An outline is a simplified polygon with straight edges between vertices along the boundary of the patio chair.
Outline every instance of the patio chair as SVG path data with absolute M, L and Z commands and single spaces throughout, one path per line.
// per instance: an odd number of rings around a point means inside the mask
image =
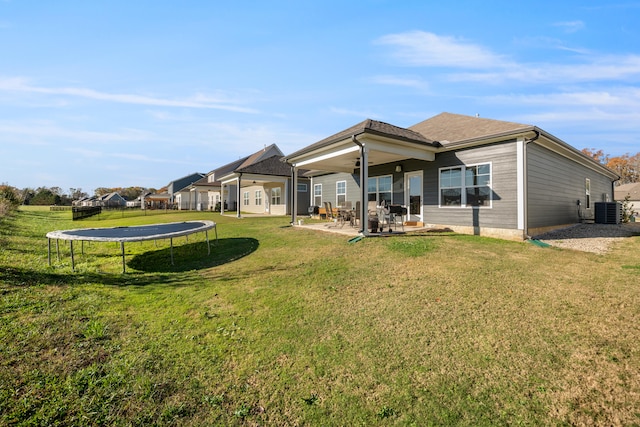
M 329 220 L 333 220 L 335 217 L 332 207 L 332 206 L 331 202 L 324 202 L 325 209 L 326 213 L 326 219 Z
M 361 213 L 360 211 L 361 207 L 361 203 L 360 201 L 356 201 L 355 216 L 354 214 L 353 221 L 353 225 L 356 226 L 360 224 L 361 218 Z

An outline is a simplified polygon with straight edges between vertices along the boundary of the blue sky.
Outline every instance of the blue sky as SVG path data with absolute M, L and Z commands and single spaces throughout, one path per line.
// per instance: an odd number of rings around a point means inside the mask
M 285 155 L 369 118 L 407 127 L 444 111 L 536 125 L 577 148 L 597 148 L 613 156 L 640 151 L 640 1 L 540 1 L 536 2 L 490 1 L 325 1 L 58 1 L 0 0 L 0 182 L 17 187 L 79 187 L 91 194 L 96 187 L 160 186 L 193 172 L 207 172 L 275 142 Z

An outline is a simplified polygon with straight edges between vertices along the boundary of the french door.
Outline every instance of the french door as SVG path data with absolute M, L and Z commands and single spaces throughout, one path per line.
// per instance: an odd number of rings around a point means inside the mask
M 413 171 L 405 174 L 405 200 L 407 203 L 407 216 L 406 221 L 424 222 L 423 215 L 423 175 L 422 171 Z

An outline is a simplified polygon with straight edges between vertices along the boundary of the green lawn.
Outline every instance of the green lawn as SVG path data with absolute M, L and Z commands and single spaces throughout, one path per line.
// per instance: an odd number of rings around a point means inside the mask
M 171 212 L 160 215 L 95 218 L 72 223 L 69 212 L 22 210 L 16 216 L 0 221 L 0 425 L 32 426 L 141 425 L 266 425 L 639 425 L 640 417 L 640 237 L 628 238 L 604 256 L 514 242 L 448 233 L 372 238 L 349 244 L 348 237 L 289 227 L 287 218 L 231 218 L 204 212 Z M 219 240 L 207 257 L 203 234 L 174 239 L 175 266 L 170 265 L 168 241 L 126 244 L 127 274 L 122 275 L 119 245 L 112 243 L 85 243 L 83 256 L 76 251 L 76 273 L 71 272 L 68 244 L 60 242 L 61 258 L 48 267 L 46 231 L 61 229 L 179 221 L 210 218 L 218 223 Z

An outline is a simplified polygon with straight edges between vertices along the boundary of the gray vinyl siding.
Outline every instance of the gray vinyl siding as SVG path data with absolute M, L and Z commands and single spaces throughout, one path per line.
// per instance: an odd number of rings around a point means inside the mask
M 359 177 L 352 174 L 344 173 L 337 173 L 333 174 L 318 176 L 313 178 L 310 186 L 311 198 L 311 202 L 313 202 L 313 185 L 322 184 L 322 203 L 327 202 L 331 202 L 334 207 L 336 206 L 336 183 L 339 181 L 346 181 L 346 200 L 351 201 L 354 207 L 356 201 L 360 200 L 360 196 Z
M 298 185 L 305 185 L 307 189 L 306 192 L 298 191 L 297 188 L 295 189 L 296 193 L 297 203 L 297 214 L 307 214 L 309 206 L 310 206 L 313 189 L 311 185 L 310 180 L 306 179 L 298 179 L 297 182 Z M 290 209 L 289 207 L 286 214 L 290 214 Z M 291 205 L 287 199 L 287 206 Z M 291 187 L 290 182 L 289 180 L 289 187 Z M 285 197 L 284 193 L 282 197 Z M 287 197 L 289 196 L 287 193 Z
M 517 157 L 515 140 L 480 147 L 452 152 L 439 153 L 435 162 L 428 162 L 424 174 L 424 221 L 428 223 L 449 225 L 512 229 L 517 229 Z M 491 162 L 491 177 L 492 199 L 491 207 L 474 208 L 470 207 L 439 207 L 439 168 L 463 165 L 472 165 Z
M 581 200 L 582 208 L 586 208 L 585 191 L 585 181 L 588 177 L 591 182 L 591 210 L 584 211 L 587 217 L 592 217 L 595 210 L 594 203 L 603 201 L 607 194 L 612 201 L 612 184 L 610 179 L 586 167 L 565 158 L 545 148 L 535 144 L 530 144 L 527 148 L 527 164 L 528 186 L 527 215 L 529 228 L 547 227 L 575 223 L 579 222 L 577 200 Z

